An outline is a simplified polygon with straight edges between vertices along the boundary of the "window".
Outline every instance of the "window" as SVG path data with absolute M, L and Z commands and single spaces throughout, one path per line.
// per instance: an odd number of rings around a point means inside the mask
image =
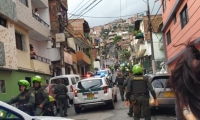
M 166 9 L 166 0 L 163 0 L 163 13 Z
M 71 78 L 71 81 L 74 86 L 76 83 L 76 82 L 75 78 Z
M 1 17 L 0 18 L 0 25 L 6 27 L 7 25 L 7 20 Z
M 12 110 L 8 108 L 6 108 L 2 106 L 0 106 L 0 120 L 24 120 L 24 119 L 20 114 L 16 113 Z
M 78 88 L 83 90 L 86 89 L 90 89 L 99 88 L 103 83 L 102 84 L 102 79 L 90 79 L 92 80 L 82 81 L 78 83 Z
M 184 28 L 189 21 L 188 13 L 187 4 L 183 9 L 180 14 L 181 23 L 181 27 Z
M 23 44 L 22 46 L 23 42 L 23 36 L 20 34 L 16 32 L 15 32 L 16 46 L 16 47 L 18 50 L 22 50 L 23 52 Z
M 28 1 L 26 0 L 19 0 L 19 1 L 28 7 Z
M 75 77 L 77 82 L 79 81 L 79 78 L 77 77 Z
M 176 15 L 174 15 L 174 25 L 176 23 L 177 19 L 176 20 Z
M 168 46 L 171 42 L 171 36 L 170 29 L 167 33 L 167 40 Z
M 6 93 L 6 89 L 5 80 L 0 80 L 1 93 Z

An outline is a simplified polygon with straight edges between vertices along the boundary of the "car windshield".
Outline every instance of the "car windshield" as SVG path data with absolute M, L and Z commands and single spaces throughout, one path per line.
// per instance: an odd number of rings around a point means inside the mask
M 102 84 L 102 80 L 100 79 L 90 79 L 92 80 L 82 81 L 78 83 L 78 88 L 81 89 L 88 89 L 99 88 Z
M 170 86 L 168 82 L 169 78 L 169 76 L 163 76 L 161 77 L 157 77 L 153 78 L 153 80 L 152 84 L 154 88 L 169 88 Z
M 58 80 L 61 79 L 62 80 L 62 84 L 66 85 L 67 87 L 69 85 L 69 81 L 68 78 L 61 78 L 57 79 L 53 79 L 51 80 L 51 84 L 58 84 Z
M 103 74 L 107 74 L 107 71 L 99 71 L 95 74 L 100 75 L 103 73 Z

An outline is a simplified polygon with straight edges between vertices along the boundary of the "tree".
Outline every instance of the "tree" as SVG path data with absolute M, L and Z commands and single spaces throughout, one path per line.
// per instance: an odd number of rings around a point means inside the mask
M 114 38 L 114 42 L 115 44 L 121 40 L 123 38 L 120 36 L 115 36 Z
M 126 61 L 127 63 L 131 55 L 131 52 L 126 49 L 123 49 L 120 56 L 120 59 L 125 62 Z

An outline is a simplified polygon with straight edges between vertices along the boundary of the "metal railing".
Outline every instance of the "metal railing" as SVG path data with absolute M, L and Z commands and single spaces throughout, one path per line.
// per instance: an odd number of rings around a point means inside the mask
M 36 60 L 40 61 L 41 62 L 48 63 L 46 64 L 51 64 L 51 61 L 49 59 L 36 55 L 35 56 Z
M 34 13 L 32 13 L 32 16 L 41 23 L 45 25 L 43 26 L 49 27 L 49 25 L 38 16 Z

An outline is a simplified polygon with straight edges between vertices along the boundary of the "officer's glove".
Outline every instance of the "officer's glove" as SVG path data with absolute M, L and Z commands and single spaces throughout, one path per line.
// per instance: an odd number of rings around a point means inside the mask
M 125 104 L 128 108 L 130 106 L 130 102 L 128 101 L 126 101 Z

